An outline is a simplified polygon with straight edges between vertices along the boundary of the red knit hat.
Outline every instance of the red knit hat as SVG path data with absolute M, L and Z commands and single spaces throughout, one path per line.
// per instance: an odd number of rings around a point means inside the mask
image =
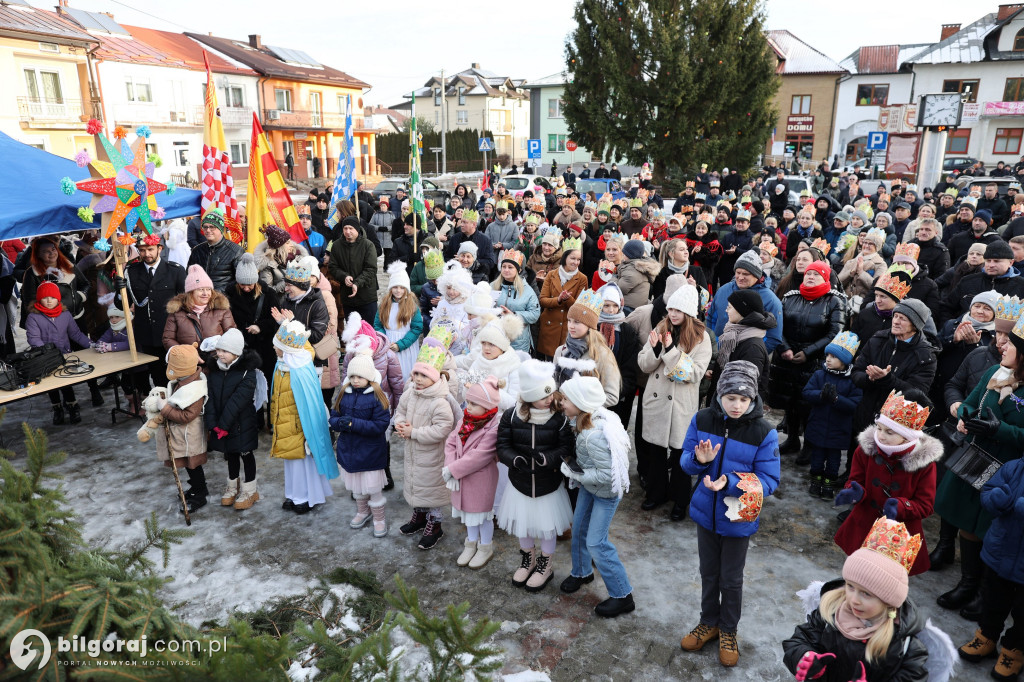
M 825 261 L 815 261 L 806 267 L 805 272 L 814 271 L 818 272 L 826 283 L 830 281 L 832 271 L 830 265 Z
M 61 294 L 57 285 L 52 282 L 44 282 L 37 287 L 36 296 L 36 300 L 38 301 L 44 298 L 51 297 L 57 299 L 59 305 L 61 301 Z

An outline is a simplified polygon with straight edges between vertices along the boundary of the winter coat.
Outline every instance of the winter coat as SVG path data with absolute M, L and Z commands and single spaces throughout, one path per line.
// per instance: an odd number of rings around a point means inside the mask
M 258 448 L 258 436 L 257 415 L 253 400 L 257 382 L 256 374 L 261 368 L 261 358 L 253 349 L 245 348 L 241 356 L 226 370 L 222 369 L 217 361 L 208 362 L 205 367 L 208 374 L 208 399 L 204 416 L 207 432 L 219 427 L 229 434 L 219 439 L 215 434 L 210 434 L 208 448 L 213 451 L 228 453 L 251 452 Z
M 557 272 L 563 252 L 558 248 L 549 258 L 544 256 L 541 248 L 537 248 L 529 258 L 526 267 L 537 275 L 541 285 L 546 279 L 549 273 L 557 278 Z
M 195 373 L 178 381 L 169 381 L 167 388 L 167 402 L 160 413 L 164 420 L 164 438 L 156 438 L 158 459 L 170 467 L 172 458 L 176 467 L 194 468 L 207 462 L 207 433 L 202 416 L 208 393 L 206 376 L 199 369 Z
M 663 295 L 666 287 L 668 277 L 678 274 L 684 274 L 694 279 L 695 285 L 706 292 L 709 290 L 707 279 L 703 269 L 691 263 L 685 273 L 677 273 L 673 271 L 671 267 L 665 267 L 661 269 L 651 285 L 650 294 L 651 299 L 657 298 Z M 701 316 L 703 311 L 698 311 Z
M 567 314 L 570 307 L 575 303 L 576 299 L 587 286 L 587 279 L 579 270 L 563 285 L 556 269 L 545 279 L 541 290 L 539 302 L 542 310 L 539 319 L 538 341 L 537 350 L 542 355 L 553 356 L 556 349 L 564 342 L 567 335 Z M 559 293 L 564 290 L 570 295 L 563 301 L 558 300 Z
M 490 512 L 494 507 L 495 495 L 498 482 L 498 472 L 496 450 L 497 435 L 500 416 L 496 414 L 479 426 L 468 437 L 464 444 L 458 433 L 464 419 L 460 417 L 445 443 L 444 464 L 455 479 L 459 480 L 459 489 L 450 492 L 451 503 L 454 509 L 469 513 Z
M 943 445 L 937 438 L 924 434 L 909 453 L 889 456 L 880 451 L 874 441 L 876 426 L 871 425 L 858 435 L 858 446 L 853 455 L 849 479 L 845 487 L 849 488 L 854 481 L 864 488 L 864 497 L 854 505 L 850 514 L 835 534 L 835 543 L 849 555 L 859 549 L 875 521 L 883 515 L 883 507 L 890 497 L 899 501 L 896 521 L 904 523 L 911 535 L 920 534 L 922 544 L 909 575 L 916 575 L 927 571 L 930 565 L 922 521 L 932 514 L 935 500 L 936 472 L 935 463 L 943 457 Z
M 359 234 L 353 243 L 342 237 L 334 241 L 331 249 L 328 267 L 330 277 L 339 283 L 342 300 L 351 307 L 356 308 L 376 301 L 378 284 L 377 275 L 377 253 L 373 243 L 366 238 L 362 226 L 359 226 Z M 345 281 L 350 275 L 357 289 L 354 297 L 350 286 L 345 285 Z
M 224 237 L 215 246 L 205 241 L 201 243 L 192 250 L 188 263 L 189 266 L 199 264 L 211 279 L 215 290 L 223 294 L 235 283 L 235 269 L 244 251 L 241 246 Z
M 234 321 L 242 333 L 246 348 L 252 348 L 260 357 L 262 370 L 269 380 L 272 376 L 277 360 L 272 341 L 279 326 L 271 315 L 271 308 L 280 307 L 279 297 L 272 289 L 262 289 L 260 298 L 255 297 L 255 291 L 248 293 L 242 292 L 233 286 L 228 293 L 229 306 Z M 248 327 L 254 325 L 260 329 L 258 334 L 249 334 Z
M 32 307 L 33 311 L 27 316 L 26 325 L 26 338 L 29 346 L 35 348 L 43 346 L 49 343 L 53 343 L 61 353 L 67 354 L 72 351 L 72 343 L 78 344 L 83 349 L 91 347 L 91 341 L 80 329 L 70 313 L 65 307 L 57 317 L 50 317 L 38 312 Z
M 433 312 L 435 307 L 431 300 L 435 298 L 442 298 L 437 286 L 436 281 L 425 281 L 422 285 L 419 295 L 419 305 L 424 327 L 429 329 L 431 325 Z
M 379 241 L 383 249 L 392 249 L 392 239 L 391 232 L 394 221 L 394 217 L 390 210 L 381 211 L 377 210 L 370 216 L 369 223 L 371 227 L 376 233 Z
M 290 384 L 291 374 L 280 360 L 276 365 L 271 383 L 268 419 L 273 428 L 270 457 L 275 458 L 300 460 L 306 457 L 305 440 L 298 409 Z M 312 346 L 307 343 L 306 348 L 313 355 Z
M 521 494 L 534 498 L 549 494 L 557 490 L 562 483 L 560 468 L 564 458 L 572 456 L 574 452 L 575 438 L 568 420 L 560 413 L 553 413 L 545 424 L 539 425 L 524 421 L 519 414 L 519 405 L 503 411 L 499 422 L 496 448 L 499 461 L 509 468 L 509 481 Z
M 528 286 L 524 280 L 522 293 L 517 293 L 514 285 L 510 285 L 503 282 L 495 303 L 497 307 L 505 306 L 521 318 L 524 324 L 524 329 L 518 338 L 512 341 L 512 349 L 530 353 L 533 344 L 530 326 L 539 320 L 541 310 L 538 298 L 532 287 Z
M 623 300 L 623 308 L 635 309 L 649 302 L 651 285 L 661 269 L 657 261 L 649 258 L 627 259 L 617 267 L 617 283 L 622 292 Z
M 991 408 L 1002 423 L 994 437 L 967 436 L 967 442 L 972 442 L 1004 463 L 1019 459 L 1024 448 L 1024 412 L 1019 409 L 1019 401 L 1024 398 L 1024 384 L 1003 400 L 1002 404 L 998 403 L 999 394 L 997 390 L 988 390 L 987 385 L 999 367 L 994 365 L 981 378 L 959 408 L 958 416 L 962 419 L 982 408 Z M 936 495 L 935 510 L 942 518 L 960 529 L 979 536 L 984 536 L 992 520 L 991 515 L 981 505 L 979 492 L 956 476 L 947 474 L 943 477 Z
M 512 219 L 511 215 L 507 215 L 504 222 L 496 219 L 487 226 L 484 233 L 491 245 L 490 248 L 491 253 L 495 251 L 493 244 L 498 243 L 502 243 L 502 249 L 514 249 L 516 245 L 519 235 L 519 228 Z M 497 261 L 496 256 L 493 260 Z
M 111 345 L 111 352 L 119 352 L 129 350 L 130 346 L 128 339 L 126 328 L 119 331 L 109 328 L 98 338 L 98 343 L 106 343 Z
M 600 411 L 591 415 L 592 427 L 576 434 L 575 447 L 576 462 L 584 471 L 577 483 L 594 496 L 602 498 L 617 498 L 620 496 L 613 489 L 614 456 L 604 430 L 605 419 L 615 419 L 615 425 L 620 423 L 613 413 Z
M 950 254 L 948 249 L 941 241 L 938 236 L 930 240 L 922 242 L 918 239 L 912 239 L 910 243 L 917 244 L 920 248 L 918 263 L 921 268 L 927 272 L 929 277 L 935 279 L 942 275 L 950 266 Z
M 621 390 L 621 376 L 618 365 L 613 353 L 594 355 L 588 350 L 580 360 L 595 362 L 597 375 L 603 386 L 606 399 L 603 406 L 610 409 L 619 403 Z M 573 365 L 575 361 L 570 358 L 565 358 L 566 346 L 562 345 L 556 349 L 553 358 L 557 368 L 564 369 L 566 373 L 562 374 L 556 369 L 555 378 L 560 382 L 573 373 Z
M 954 341 L 954 334 L 957 327 L 961 322 L 961 318 L 948 321 L 944 324 L 939 336 L 942 347 L 938 355 L 936 376 L 932 386 L 933 394 L 941 396 L 945 386 L 963 363 L 968 354 L 980 346 L 990 345 L 994 339 L 994 333 L 987 330 L 982 330 L 979 343 L 969 343 L 962 341 Z
M 943 416 L 948 415 L 948 408 L 954 403 L 963 402 L 973 389 L 980 381 L 985 372 L 1000 362 L 1001 355 L 995 343 L 971 350 L 951 378 L 941 387 L 945 409 Z
M 741 340 L 736 346 L 729 357 L 729 361 L 744 360 L 753 363 L 758 370 L 758 394 L 765 403 L 769 395 L 769 374 L 770 358 L 763 338 L 754 337 Z M 715 360 L 712 364 L 713 368 L 713 374 L 710 385 L 712 395 L 717 385 L 723 369 L 723 360 L 720 354 L 718 341 L 716 337 L 715 348 Z M 764 329 L 771 328 L 763 325 L 768 325 L 767 317 L 751 320 L 760 314 L 753 313 L 749 316 L 741 320 L 740 324 Z M 774 325 L 774 319 L 770 324 Z
M 776 349 L 771 367 L 771 403 L 774 407 L 785 408 L 791 401 L 800 399 L 802 390 L 813 373 L 820 367 L 824 357 L 824 349 L 845 326 L 846 296 L 834 289 L 816 299 L 807 301 L 797 289 L 788 293 L 783 297 L 783 316 L 787 323 L 783 342 Z M 799 363 L 786 360 L 781 355 L 788 349 L 794 353 L 803 352 L 806 357 L 805 362 Z
M 810 378 L 802 392 L 803 399 L 811 406 L 805 434 L 806 442 L 813 446 L 846 450 L 852 441 L 852 417 L 862 396 L 862 390 L 855 385 L 848 373 L 837 373 L 821 367 Z M 826 402 L 822 400 L 822 390 L 826 383 L 836 386 L 836 402 Z
M 925 626 L 913 601 L 908 598 L 898 610 L 895 632 L 885 656 L 868 663 L 866 657 L 866 644 L 862 641 L 849 639 L 825 621 L 817 607 L 807 618 L 806 622 L 798 626 L 791 637 L 783 642 L 784 662 L 791 673 L 795 673 L 798 663 L 807 652 L 834 653 L 836 658 L 830 660 L 823 675 L 815 679 L 821 682 L 847 682 L 859 678 L 860 672 L 859 662 L 863 662 L 867 681 L 872 682 L 925 682 L 929 679 L 928 650 L 917 636 Z M 840 579 L 826 583 L 821 589 L 820 595 L 844 587 L 845 582 Z
M 285 250 L 288 244 L 277 249 L 271 248 L 266 240 L 257 245 L 253 253 L 256 268 L 259 274 L 259 281 L 263 288 L 270 288 L 280 295 L 284 293 L 284 277 L 288 264 L 287 260 L 283 265 L 280 261 L 284 256 Z M 307 249 L 301 245 L 290 242 L 291 247 L 295 249 L 294 259 L 305 257 L 309 255 Z M 226 293 L 231 293 L 229 289 Z
M 219 291 L 214 291 L 204 311 L 201 315 L 185 307 L 187 294 L 183 293 L 176 296 L 167 303 L 166 308 L 168 315 L 163 332 L 162 341 L 165 350 L 169 350 L 173 345 L 199 343 L 209 337 L 222 334 L 229 329 L 236 328 L 228 298 Z
M 750 288 L 758 293 L 761 298 L 766 314 L 771 314 L 775 317 L 777 325 L 774 329 L 769 329 L 765 337 L 765 344 L 769 353 L 773 352 L 783 341 L 783 310 L 781 302 L 772 290 L 761 280 Z M 715 294 L 707 313 L 706 322 L 707 326 L 713 330 L 716 337 L 720 337 L 729 318 L 726 312 L 728 301 L 728 297 L 738 289 L 734 279 L 722 285 Z
M 413 279 L 412 283 L 414 292 L 418 294 L 418 290 L 415 286 L 416 282 L 415 275 L 417 265 L 423 281 L 425 281 L 425 268 L 420 263 L 421 257 L 419 251 L 419 247 L 427 236 L 425 232 L 421 231 L 415 236 L 417 247 L 413 247 L 413 235 L 402 234 L 394 239 L 391 247 L 391 262 L 400 261 L 406 264 L 406 270 Z
M 1001 240 L 997 232 L 991 229 L 987 229 L 982 235 L 976 235 L 973 229 L 969 229 L 954 236 L 948 241 L 948 246 L 950 257 L 954 261 L 966 255 L 972 245 L 977 243 L 986 244 Z
M 333 294 L 330 282 L 324 276 L 320 276 L 315 287 L 320 293 L 328 313 L 328 322 L 325 334 L 333 336 L 337 346 L 338 328 L 338 310 L 337 303 Z M 321 389 L 332 389 L 340 385 L 341 381 L 339 365 L 339 352 L 331 353 L 327 361 L 317 361 L 317 363 L 323 362 L 323 370 L 321 376 Z M 316 290 L 311 289 L 311 294 Z M 310 316 L 316 316 L 315 312 Z
M 931 311 L 938 311 L 941 307 L 941 300 L 936 283 L 931 278 L 927 276 L 927 271 L 921 269 L 913 278 L 911 284 L 912 285 L 906 297 L 922 301 Z
M 390 343 L 383 334 L 377 331 L 377 348 L 373 351 L 372 358 L 375 367 L 382 377 L 380 384 L 382 390 L 388 398 L 393 413 L 397 407 L 406 387 L 399 360 L 397 356 L 389 347 Z M 345 353 L 341 373 L 344 378 L 348 376 L 347 366 L 353 357 L 353 353 Z
M 448 238 L 447 246 L 443 247 L 445 260 L 450 260 L 455 258 L 462 243 L 466 241 L 472 241 L 478 248 L 477 258 L 482 264 L 486 271 L 497 270 L 497 253 L 493 247 L 493 242 L 489 241 L 486 235 L 479 230 L 475 230 L 472 236 L 466 236 L 462 231 L 457 231 Z
M 722 247 L 715 234 L 710 231 L 701 237 L 692 231 L 686 235 L 686 240 L 690 253 L 690 261 L 704 272 L 706 281 L 711 284 L 714 280 L 717 265 L 723 254 Z M 699 250 L 695 250 L 697 246 L 701 246 Z
M 337 460 L 342 469 L 349 474 L 384 470 L 388 463 L 389 445 L 385 435 L 391 421 L 390 410 L 383 406 L 376 396 L 372 385 L 360 390 L 346 384 L 341 394 L 338 406 L 330 411 L 329 424 L 331 430 L 339 433 L 335 447 Z
M 843 284 L 847 298 L 855 296 L 869 297 L 873 296 L 873 284 L 876 278 L 886 271 L 887 264 L 878 252 L 873 254 L 856 256 L 845 263 L 838 276 L 839 281 Z M 858 259 L 863 263 L 859 272 L 857 271 Z
M 865 301 L 857 315 L 853 317 L 849 330 L 856 334 L 862 341 L 869 338 L 880 331 L 887 331 L 891 329 L 892 315 L 892 309 L 883 316 L 875 306 L 873 296 Z
M 711 361 L 712 345 L 710 337 L 705 331 L 702 339 L 688 355 L 693 365 L 693 373 L 690 381 L 683 382 L 669 379 L 669 375 L 680 361 L 685 352 L 677 345 L 666 351 L 660 343 L 654 349 L 646 338 L 638 358 L 638 368 L 649 375 L 642 397 L 643 419 L 643 439 L 654 445 L 676 449 L 683 446 L 687 428 L 693 415 L 699 408 L 699 385 Z
M 450 495 L 441 473 L 445 460 L 444 443 L 462 411 L 450 394 L 447 380 L 442 376 L 437 382 L 422 390 L 411 386 L 403 393 L 394 417 L 394 423 L 408 422 L 412 427 L 412 432 L 405 445 L 404 466 L 404 498 L 409 506 L 428 508 L 444 506 L 450 503 Z
M 68 273 L 62 271 L 57 275 L 38 275 L 34 268 L 30 265 L 25 272 L 21 287 L 22 304 L 21 309 L 21 326 L 25 327 L 28 315 L 31 311 L 39 285 L 47 281 L 55 283 L 60 291 L 62 304 L 69 310 L 75 319 L 81 318 L 85 312 L 85 303 L 89 286 L 88 280 L 77 266 L 73 266 L 72 272 Z
M 887 330 L 882 330 L 862 343 L 854 362 L 852 380 L 863 392 L 863 396 L 855 414 L 853 426 L 856 433 L 873 423 L 875 414 L 879 411 L 891 390 L 904 391 L 909 388 L 916 388 L 926 393 L 934 379 L 937 363 L 936 352 L 923 333 L 918 333 L 907 342 L 899 341 Z M 875 381 L 869 380 L 866 369 L 870 364 L 882 368 L 892 366 L 889 374 Z
M 331 323 L 331 318 L 325 297 L 318 288 L 311 288 L 296 302 L 285 296 L 280 302 L 281 310 L 291 310 L 295 320 L 303 324 L 310 333 L 308 341 L 310 345 L 314 345 L 323 339 Z M 335 318 L 335 330 L 338 325 Z
M 994 518 L 985 536 L 982 551 L 982 559 L 1001 578 L 1024 585 L 1024 537 L 1020 532 L 1024 519 L 1024 460 L 1018 459 L 1006 464 L 986 483 L 980 494 L 982 507 Z
M 125 270 L 125 275 L 131 300 L 135 308 L 133 328 L 137 343 L 141 346 L 153 347 L 162 345 L 162 337 L 167 318 L 167 304 L 174 297 L 184 292 L 186 270 L 179 264 L 162 258 L 156 267 L 155 274 L 151 278 L 147 266 L 141 262 L 132 263 Z
M 424 330 L 423 319 L 420 310 L 417 308 L 414 312 L 410 324 L 410 330 L 400 340 L 392 342 L 397 344 L 400 353 L 408 348 L 419 339 Z M 376 331 L 386 336 L 386 330 L 380 319 L 379 307 L 373 321 L 373 326 Z M 392 305 L 398 305 L 393 302 Z
M 1004 275 L 994 278 L 983 271 L 963 277 L 958 284 L 950 289 L 941 305 L 941 316 L 942 321 L 961 317 L 965 313 L 969 311 L 971 302 L 976 295 L 986 291 L 993 290 L 1003 296 L 1013 296 L 1024 297 L 1024 277 L 1012 266 Z
M 717 399 L 712 399 L 712 405 L 696 413 L 689 423 L 680 459 L 681 468 L 688 475 L 696 475 L 700 481 L 708 474 L 713 481 L 725 474 L 729 483 L 720 491 L 714 491 L 701 484 L 695 486 L 689 508 L 691 518 L 704 528 L 724 537 L 747 537 L 757 532 L 759 519 L 749 522 L 729 520 L 726 516 L 726 497 L 738 498 L 745 493 L 736 486 L 740 481 L 737 473 L 754 473 L 761 483 L 763 496 L 769 497 L 778 486 L 780 479 L 780 465 L 778 435 L 772 425 L 763 418 L 763 409 L 761 399 L 756 397 L 747 413 L 737 419 L 728 418 Z M 702 464 L 696 459 L 694 451 L 699 442 L 709 440 L 713 446 L 721 445 L 719 452 L 709 464 Z M 645 425 L 647 420 L 645 407 Z
M 642 347 L 640 339 L 633 327 L 623 323 L 615 333 L 613 344 L 611 349 L 616 359 L 617 366 L 621 381 L 618 399 L 618 405 L 629 401 L 631 406 L 637 391 L 639 370 L 638 357 Z

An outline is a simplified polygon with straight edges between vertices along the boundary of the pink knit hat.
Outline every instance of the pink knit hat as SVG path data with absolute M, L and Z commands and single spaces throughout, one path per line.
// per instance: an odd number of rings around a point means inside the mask
M 379 343 L 378 332 L 366 320 L 362 320 L 356 335 L 368 337 L 373 351 L 377 350 Z
M 466 401 L 480 406 L 488 410 L 498 407 L 500 400 L 498 381 L 494 376 L 488 376 L 478 383 L 474 383 L 467 387 L 465 394 Z
M 187 293 L 202 288 L 206 288 L 213 289 L 214 287 L 212 280 L 200 265 L 194 264 L 188 268 L 185 280 L 185 292 Z

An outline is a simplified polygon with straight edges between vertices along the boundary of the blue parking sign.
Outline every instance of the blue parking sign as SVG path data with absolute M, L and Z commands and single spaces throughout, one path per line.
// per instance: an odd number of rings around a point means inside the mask
M 527 139 L 528 158 L 533 159 L 541 159 L 541 139 Z
M 867 140 L 867 144 L 866 148 L 871 151 L 878 150 L 885 150 L 887 147 L 887 139 L 888 133 L 883 131 L 874 131 L 868 133 Z

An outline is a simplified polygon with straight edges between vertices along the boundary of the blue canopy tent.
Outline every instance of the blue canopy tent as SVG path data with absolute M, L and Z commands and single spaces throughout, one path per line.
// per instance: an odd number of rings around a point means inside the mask
M 0 161 L 4 166 L 0 174 L 0 240 L 15 239 L 82 230 L 87 227 L 77 215 L 78 208 L 89 205 L 93 195 L 83 191 L 77 191 L 71 196 L 65 195 L 61 189 L 61 178 L 69 177 L 76 182 L 90 178 L 89 168 L 81 168 L 73 161 L 22 143 L 0 132 Z M 178 188 L 170 197 L 165 192 L 157 195 L 158 204 L 165 210 L 165 219 L 193 216 L 200 213 L 201 191 Z M 100 217 L 98 213 L 93 223 L 96 229 L 100 229 Z

